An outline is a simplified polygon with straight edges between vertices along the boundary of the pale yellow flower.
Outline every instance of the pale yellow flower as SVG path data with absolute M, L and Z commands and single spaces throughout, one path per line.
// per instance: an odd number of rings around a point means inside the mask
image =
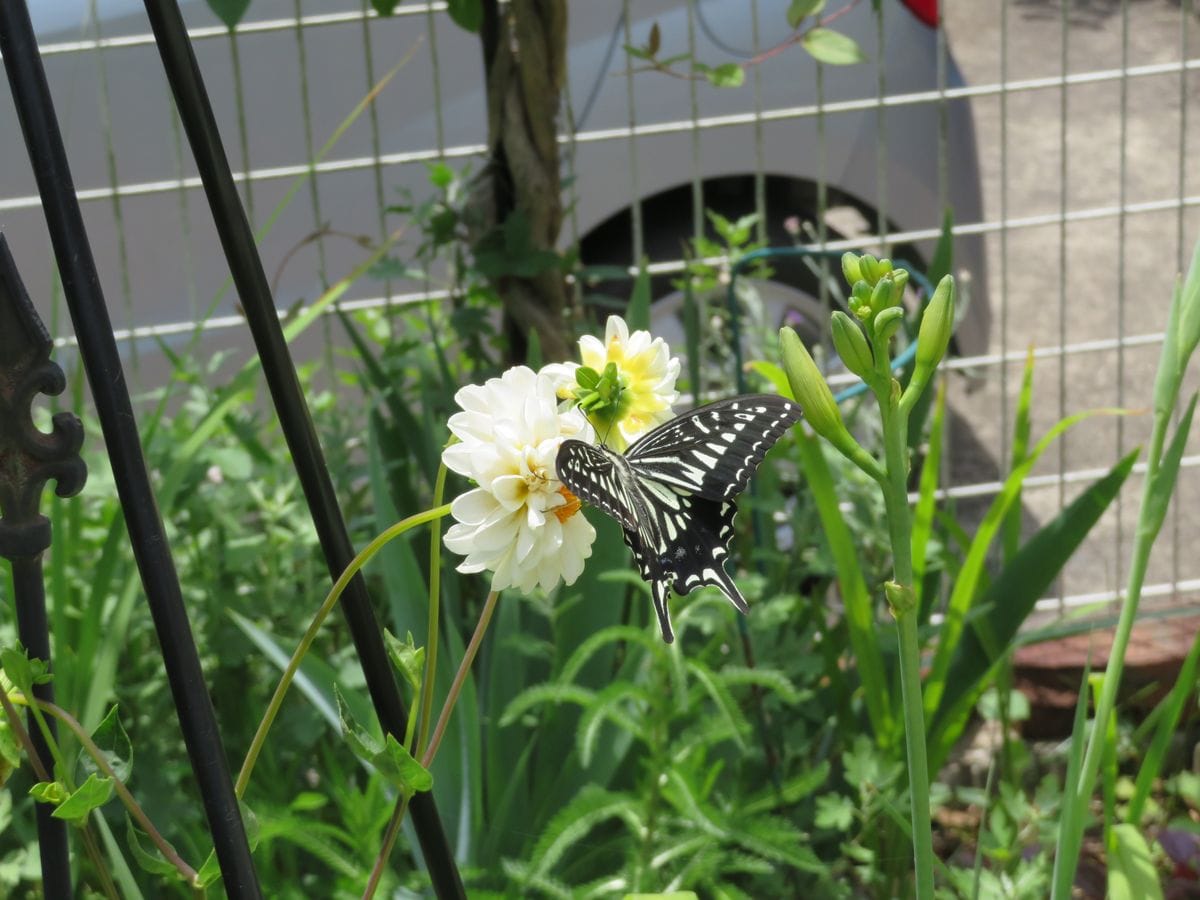
M 601 373 L 609 363 L 616 364 L 621 390 L 617 406 L 589 416 L 601 439 L 611 448 L 622 451 L 648 431 L 674 417 L 672 405 L 678 398 L 675 384 L 680 372 L 680 360 L 671 356 L 667 343 L 644 330 L 630 331 L 625 321 L 616 315 L 609 317 L 603 342 L 590 334 L 579 340 L 581 365 Z M 575 397 L 576 372 L 580 364 L 563 363 L 546 366 L 542 371 L 552 377 L 560 398 Z

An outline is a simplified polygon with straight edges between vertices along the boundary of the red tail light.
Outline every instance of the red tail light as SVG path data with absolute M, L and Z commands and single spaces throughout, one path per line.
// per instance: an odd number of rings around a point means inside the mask
M 935 29 L 939 24 L 938 13 L 938 0 L 901 0 L 914 16 L 916 16 L 923 24 Z

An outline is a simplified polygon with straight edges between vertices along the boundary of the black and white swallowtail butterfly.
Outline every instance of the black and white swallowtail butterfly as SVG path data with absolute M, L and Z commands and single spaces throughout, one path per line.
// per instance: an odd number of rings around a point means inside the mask
M 723 566 L 733 534 L 735 500 L 776 440 L 802 416 L 798 405 L 775 395 L 748 395 L 713 403 L 676 417 L 641 437 L 622 456 L 607 448 L 571 439 L 562 442 L 555 464 L 560 481 L 575 495 L 599 508 L 619 522 L 643 578 L 650 586 L 664 641 L 671 643 L 674 637 L 667 603 L 671 586 L 682 595 L 701 585 L 715 585 L 740 612 L 748 612 L 747 602 Z

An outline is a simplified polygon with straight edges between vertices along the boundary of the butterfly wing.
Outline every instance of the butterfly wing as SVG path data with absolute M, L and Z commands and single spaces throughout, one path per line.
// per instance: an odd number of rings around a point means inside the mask
M 731 500 L 743 491 L 768 450 L 802 416 L 799 406 L 781 397 L 773 395 L 747 395 L 713 403 L 676 417 L 642 437 L 627 450 L 625 457 L 637 478 L 648 477 L 710 500 Z
M 563 440 L 556 458 L 556 469 L 559 480 L 576 496 L 599 508 L 619 522 L 626 531 L 637 528 L 637 507 L 631 493 L 630 479 L 616 454 L 602 446 L 596 446 L 574 439 Z
M 668 604 L 671 587 L 683 595 L 702 585 L 716 586 L 740 612 L 748 612 L 747 602 L 724 567 L 734 530 L 735 497 L 741 492 L 771 446 L 801 416 L 799 406 L 773 395 L 754 395 L 713 403 L 665 423 L 636 442 L 622 458 L 606 448 L 571 440 L 563 441 L 556 464 L 559 479 L 574 493 L 618 520 L 642 578 L 649 583 L 664 642 L 674 641 Z

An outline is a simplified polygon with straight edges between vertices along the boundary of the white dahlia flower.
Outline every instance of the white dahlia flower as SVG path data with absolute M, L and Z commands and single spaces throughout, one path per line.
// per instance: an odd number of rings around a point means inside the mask
M 538 585 L 548 591 L 561 580 L 571 585 L 581 574 L 596 534 L 591 524 L 579 513 L 580 503 L 557 479 L 555 463 L 560 443 L 568 437 L 592 442 L 595 434 L 583 414 L 575 409 L 559 412 L 554 380 L 520 365 L 487 382 L 462 388 L 454 398 L 463 411 L 449 417 L 449 429 L 460 441 L 444 449 L 442 459 L 450 469 L 475 481 L 479 486 L 454 499 L 450 513 L 456 521 L 445 536 L 445 546 L 465 557 L 457 571 L 469 573 L 491 570 L 493 591 L 515 586 L 526 593 Z

